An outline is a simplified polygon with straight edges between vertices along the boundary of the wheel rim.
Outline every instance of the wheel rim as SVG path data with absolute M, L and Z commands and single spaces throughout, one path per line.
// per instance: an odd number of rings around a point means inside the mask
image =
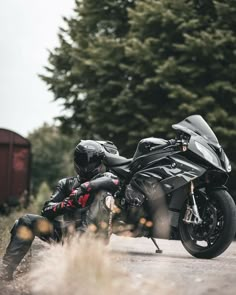
M 223 230 L 224 224 L 224 216 L 221 208 L 216 200 L 210 199 L 205 195 L 201 194 L 194 196 L 196 197 L 196 201 L 199 211 L 200 216 L 203 220 L 202 224 L 197 225 L 193 224 L 185 224 L 183 221 L 183 226 L 186 238 L 191 241 L 191 246 L 195 248 L 202 249 L 202 250 L 211 248 L 216 242 L 220 236 Z

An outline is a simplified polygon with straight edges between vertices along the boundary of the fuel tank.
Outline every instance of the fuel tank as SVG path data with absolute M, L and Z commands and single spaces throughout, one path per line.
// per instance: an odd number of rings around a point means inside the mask
M 131 164 L 130 165 L 130 169 L 132 173 L 134 173 L 139 170 L 143 169 L 146 167 L 151 165 L 157 161 L 168 156 L 170 153 L 170 151 L 161 149 L 152 151 L 152 148 L 165 145 L 167 142 L 167 140 L 156 138 L 150 137 L 152 138 L 147 138 L 140 141 L 138 145 Z
M 137 148 L 133 157 L 133 161 L 134 160 L 141 156 L 148 154 L 150 152 L 150 148 L 157 146 L 163 145 L 167 143 L 167 140 L 166 140 L 159 138 L 149 137 L 151 138 L 146 138 L 141 140 L 138 144 Z

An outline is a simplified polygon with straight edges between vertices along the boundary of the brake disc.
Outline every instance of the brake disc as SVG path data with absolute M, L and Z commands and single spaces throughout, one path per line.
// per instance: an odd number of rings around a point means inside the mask
M 203 222 L 202 223 L 198 225 L 190 224 L 188 225 L 188 229 L 191 236 L 194 240 L 196 240 L 200 241 L 208 239 L 213 233 L 215 231 L 217 224 L 217 209 L 212 204 L 208 203 L 203 216 L 202 217 Z

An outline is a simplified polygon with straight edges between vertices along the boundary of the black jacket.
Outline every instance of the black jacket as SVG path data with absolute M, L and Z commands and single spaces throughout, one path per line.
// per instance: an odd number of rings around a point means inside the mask
M 92 200 L 92 196 L 96 191 L 103 190 L 107 191 L 113 194 L 119 189 L 119 181 L 117 177 L 111 173 L 107 172 L 106 173 L 97 175 L 96 177 L 89 181 L 81 183 L 79 176 L 65 178 L 59 181 L 50 199 L 44 205 L 41 214 L 45 217 L 51 220 L 55 218 L 60 215 L 68 215 L 72 217 L 77 209 L 81 209 L 86 207 L 90 205 Z M 75 198 L 73 194 L 76 191 L 78 199 L 78 203 L 74 203 Z
M 76 177 L 70 177 L 62 179 L 59 181 L 54 191 L 49 200 L 45 202 L 44 206 L 43 206 L 41 214 L 45 217 L 49 219 L 53 219 L 58 216 L 64 214 L 68 209 L 64 208 L 64 211 L 59 209 L 63 209 L 58 206 L 62 202 L 68 197 L 69 197 L 73 190 L 80 187 L 80 183 L 81 185 L 79 176 L 74 176 Z

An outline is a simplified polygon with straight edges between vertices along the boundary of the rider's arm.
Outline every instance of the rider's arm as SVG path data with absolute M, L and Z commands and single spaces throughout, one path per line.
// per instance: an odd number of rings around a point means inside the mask
M 43 216 L 49 219 L 53 219 L 58 216 L 63 214 L 65 210 L 66 206 L 65 205 L 66 202 L 65 202 L 68 196 L 67 187 L 66 189 L 67 183 L 67 179 L 63 179 L 59 181 L 51 197 L 48 201 L 46 201 L 41 212 L 42 216 Z
M 90 181 L 84 183 L 76 190 L 71 194 L 74 195 L 74 200 L 77 206 L 83 207 L 87 206 L 91 204 L 93 199 L 90 197 L 95 193 L 102 190 L 109 192 L 113 195 L 119 188 L 119 180 L 114 174 L 110 173 L 107 172 L 98 176 L 97 178 Z
M 118 190 L 119 186 L 119 181 L 117 177 L 111 173 L 104 173 L 97 178 L 93 180 L 84 183 L 79 186 L 79 188 L 75 189 L 70 192 L 67 191 L 66 184 L 66 178 L 59 181 L 57 186 L 54 192 L 49 201 L 46 202 L 42 210 L 42 215 L 49 219 L 53 219 L 58 216 L 64 214 L 69 208 L 69 210 L 77 208 L 83 208 L 90 205 L 92 202 L 91 194 L 98 192 L 96 191 L 104 190 L 109 192 L 113 194 Z
M 81 185 L 81 187 L 83 187 L 86 192 L 95 192 L 100 190 L 104 190 L 109 192 L 113 194 L 114 193 L 118 190 L 119 186 L 119 181 L 118 177 L 111 173 L 107 172 L 105 173 L 100 175 L 94 179 L 90 181 L 86 182 Z

